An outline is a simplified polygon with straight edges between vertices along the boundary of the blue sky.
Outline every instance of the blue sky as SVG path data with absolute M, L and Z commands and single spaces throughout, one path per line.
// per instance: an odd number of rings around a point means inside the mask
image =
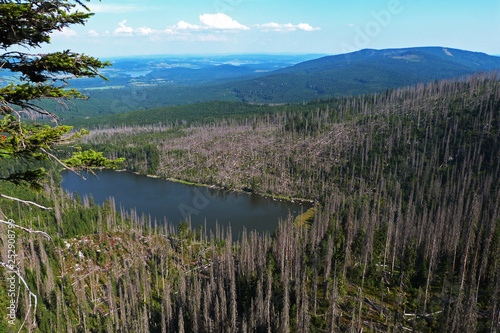
M 307 53 L 338 54 L 366 48 L 392 48 L 422 46 L 443 46 L 500 55 L 500 1 L 398 0 L 368 0 L 348 1 L 326 0 L 175 0 L 105 0 L 89 2 L 95 14 L 85 26 L 74 26 L 52 35 L 52 44 L 47 50 L 69 49 L 100 57 L 163 54 L 226 54 L 249 53 Z

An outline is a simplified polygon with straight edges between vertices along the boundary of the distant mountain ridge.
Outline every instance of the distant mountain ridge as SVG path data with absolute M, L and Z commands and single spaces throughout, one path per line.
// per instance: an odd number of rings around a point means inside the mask
M 234 89 L 240 99 L 245 101 L 264 102 L 294 102 L 324 97 L 361 94 L 381 91 L 387 89 L 447 78 L 451 78 L 500 69 L 500 57 L 492 56 L 482 53 L 442 47 L 420 47 L 414 48 L 373 50 L 375 49 L 366 49 L 351 53 L 324 57 L 300 63 L 293 66 L 277 70 L 263 77 L 237 83 Z
M 325 98 L 349 95 L 360 95 L 444 79 L 459 78 L 479 72 L 488 72 L 500 69 L 500 57 L 492 56 L 482 53 L 442 47 L 420 47 L 414 48 L 373 50 L 366 49 L 351 53 L 317 58 L 269 72 L 253 73 L 253 77 L 248 77 L 255 68 L 250 64 L 239 66 L 224 64 L 201 69 L 180 68 L 155 70 L 144 76 L 150 81 L 172 80 L 182 84 L 177 85 L 159 84 L 149 87 L 141 86 L 102 90 L 89 90 L 85 92 L 91 97 L 90 101 L 75 101 L 78 111 L 73 108 L 64 114 L 70 118 L 77 118 L 172 106 L 214 101 L 239 101 L 253 103 L 295 103 Z
M 306 73 L 333 70 L 355 65 L 359 63 L 376 62 L 382 59 L 391 59 L 416 63 L 423 61 L 435 61 L 439 60 L 444 63 L 452 64 L 458 68 L 465 70 L 492 70 L 498 68 L 500 62 L 500 58 L 482 53 L 442 47 L 419 47 L 417 48 L 387 49 L 378 50 L 374 49 L 365 49 L 351 53 L 323 57 L 313 60 L 306 61 L 283 69 L 277 70 L 276 73 Z

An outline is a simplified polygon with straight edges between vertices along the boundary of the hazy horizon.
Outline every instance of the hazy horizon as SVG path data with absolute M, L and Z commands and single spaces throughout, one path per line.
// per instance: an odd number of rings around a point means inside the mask
M 345 53 L 330 54 L 324 53 L 296 53 L 286 52 L 282 53 L 268 52 L 270 53 L 261 52 L 235 53 L 230 52 L 228 53 L 205 53 L 167 54 L 169 53 L 161 54 L 162 53 L 154 54 L 135 54 L 127 55 L 107 56 L 104 58 L 111 59 L 152 58 L 161 57 L 186 57 L 190 58 L 213 57 L 220 57 L 243 56 L 288 56 L 292 57 L 309 56 L 317 56 L 319 57 L 341 55 Z M 484 53 L 490 56 L 500 57 L 500 54 L 491 54 L 484 52 L 480 51 L 461 49 L 467 51 L 473 52 Z M 441 48 L 454 49 L 446 46 L 414 46 L 409 48 L 437 47 Z M 385 48 L 388 49 L 405 49 L 405 46 L 400 48 Z M 380 50 L 384 50 L 382 49 L 368 48 L 369 49 Z M 352 52 L 362 51 L 361 50 L 354 51 Z

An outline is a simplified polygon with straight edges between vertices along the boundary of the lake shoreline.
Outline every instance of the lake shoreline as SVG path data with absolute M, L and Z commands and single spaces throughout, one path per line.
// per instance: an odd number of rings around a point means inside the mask
M 129 172 L 138 175 L 145 176 L 150 178 L 161 179 L 177 183 L 188 185 L 210 188 L 213 189 L 246 194 L 251 195 L 251 194 L 275 200 L 280 200 L 287 201 L 293 203 L 297 202 L 302 203 L 307 203 L 315 205 L 317 202 L 311 199 L 298 198 L 294 198 L 277 195 L 272 195 L 264 193 L 255 192 L 251 192 L 245 191 L 241 189 L 233 189 L 219 186 L 193 182 L 174 178 L 165 178 L 157 175 L 143 174 L 138 172 L 125 169 L 121 169 L 117 170 L 107 169 L 117 172 Z

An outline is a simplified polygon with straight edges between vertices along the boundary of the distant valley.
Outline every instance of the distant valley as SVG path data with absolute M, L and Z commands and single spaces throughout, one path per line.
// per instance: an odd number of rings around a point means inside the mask
M 83 88 L 92 89 L 148 87 L 163 85 L 172 86 L 186 86 L 225 82 L 236 79 L 250 78 L 264 75 L 268 73 L 306 61 L 316 59 L 322 56 L 318 54 L 296 55 L 259 55 L 254 55 L 173 56 L 130 57 L 122 58 L 112 58 L 107 60 L 113 65 L 101 71 L 110 81 L 105 81 L 98 78 L 86 78 L 71 81 L 71 85 L 79 89 Z
M 235 56 L 170 59 L 168 63 L 161 59 L 123 59 L 115 61 L 115 65 L 104 73 L 110 81 L 97 80 L 75 81 L 75 85 L 90 97 L 90 101 L 77 101 L 66 110 L 61 106 L 53 106 L 60 111 L 64 111 L 60 116 L 65 120 L 77 119 L 171 106 L 214 101 L 236 101 L 261 104 L 294 103 L 326 98 L 370 93 L 448 78 L 457 78 L 476 73 L 500 69 L 500 57 L 455 49 L 439 47 L 422 47 L 418 48 L 374 50 L 369 49 L 347 54 L 314 58 L 314 55 L 296 56 Z

